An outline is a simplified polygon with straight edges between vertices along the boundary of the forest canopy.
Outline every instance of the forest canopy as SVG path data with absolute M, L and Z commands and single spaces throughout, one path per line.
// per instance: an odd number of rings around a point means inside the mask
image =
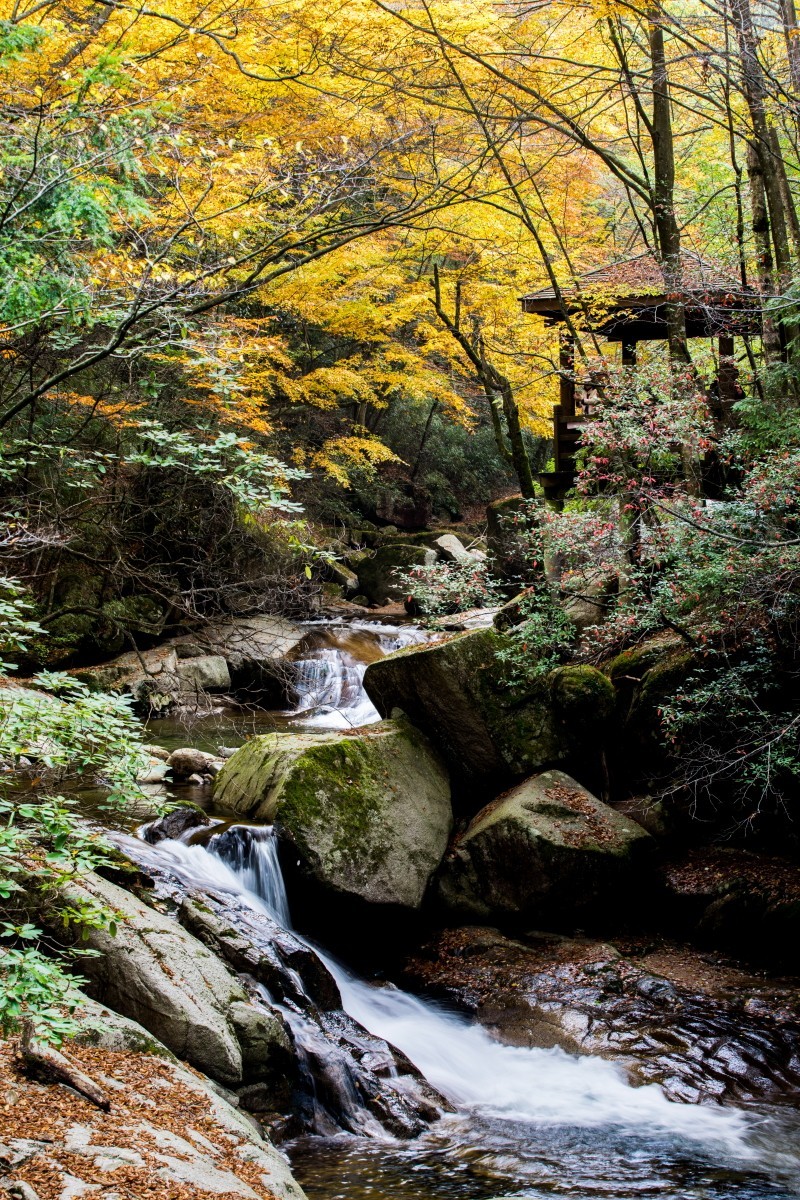
M 520 310 L 519 296 L 549 286 L 576 347 L 577 382 L 620 370 L 620 344 L 597 335 L 611 297 L 596 291 L 575 307 L 585 273 L 605 264 L 652 255 L 665 278 L 667 338 L 639 345 L 666 424 L 685 433 L 671 483 L 693 494 L 704 455 L 737 487 L 752 462 L 797 444 L 796 272 L 800 233 L 796 204 L 800 52 L 792 0 L 754 5 L 748 0 L 672 4 L 350 0 L 150 5 L 120 0 L 7 1 L 0 22 L 2 157 L 0 320 L 0 424 L 7 572 L 28 584 L 66 662 L 104 615 L 109 650 L 131 622 L 152 633 L 191 614 L 260 605 L 275 582 L 315 554 L 299 513 L 329 524 L 390 519 L 401 501 L 442 522 L 475 512 L 499 493 L 541 494 L 536 479 L 552 458 L 551 415 L 564 374 L 557 327 Z M 688 337 L 682 290 L 687 253 L 757 298 L 758 324 L 736 340 L 737 411 L 703 426 L 721 363 L 715 339 Z M 629 491 L 641 472 L 618 420 L 627 467 L 602 479 L 586 433 L 580 467 L 588 487 Z M 263 534 L 271 559 L 243 585 L 243 564 Z M 208 549 L 226 539 L 226 554 L 209 563 Z M 676 366 L 687 370 L 682 408 Z

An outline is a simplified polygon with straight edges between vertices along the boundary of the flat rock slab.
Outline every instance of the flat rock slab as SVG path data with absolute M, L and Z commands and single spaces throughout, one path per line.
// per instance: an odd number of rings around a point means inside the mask
M 11 1171 L 3 1183 L 27 1184 L 38 1195 L 97 1197 L 103 1200 L 125 1200 L 132 1196 L 168 1196 L 173 1200 L 203 1200 L 222 1196 L 247 1200 L 304 1200 L 285 1160 L 248 1119 L 215 1092 L 203 1077 L 162 1055 L 157 1056 L 136 1046 L 136 1026 L 97 1006 L 88 1007 L 94 1028 L 93 1045 L 66 1042 L 63 1048 L 70 1061 L 99 1082 L 111 1098 L 110 1112 L 103 1112 L 69 1089 L 33 1080 L 22 1074 L 14 1057 L 13 1043 L 0 1042 L 0 1088 L 4 1097 L 2 1143 L 10 1152 Z M 145 1030 L 138 1029 L 142 1040 L 148 1039 Z
M 685 984 L 705 974 L 696 952 L 684 951 L 680 958 L 685 982 L 676 982 L 648 968 L 647 961 L 621 954 L 614 944 L 537 933 L 513 940 L 490 928 L 464 927 L 444 931 L 406 964 L 405 982 L 471 1014 L 506 1044 L 536 1047 L 558 1046 L 571 1053 L 591 1054 L 619 1062 L 637 1082 L 659 1082 L 671 1098 L 685 1102 L 800 1098 L 800 1022 L 783 1005 L 767 1005 L 753 1013 L 751 981 L 745 981 L 737 990 L 706 992 Z M 669 956 L 661 955 L 660 966 L 669 968 Z M 695 970 L 686 968 L 694 956 Z

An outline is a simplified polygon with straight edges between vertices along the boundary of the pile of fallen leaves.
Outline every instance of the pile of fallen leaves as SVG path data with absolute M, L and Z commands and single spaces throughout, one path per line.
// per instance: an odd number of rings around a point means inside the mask
M 41 1200 L 60 1200 L 63 1194 L 93 1193 L 109 1199 L 195 1200 L 213 1194 L 217 1200 L 238 1200 L 254 1194 L 261 1200 L 274 1200 L 274 1194 L 264 1186 L 262 1169 L 240 1152 L 243 1143 L 221 1127 L 209 1111 L 207 1096 L 181 1082 L 170 1062 L 153 1056 L 68 1043 L 63 1049 L 72 1064 L 100 1083 L 112 1101 L 108 1113 L 65 1085 L 32 1078 L 22 1059 L 17 1041 L 0 1042 L 0 1179 L 26 1183 Z M 224 1175 L 233 1174 L 242 1186 L 238 1190 L 206 1192 L 197 1182 L 180 1182 L 169 1174 L 181 1174 L 183 1160 L 190 1175 L 194 1149 Z

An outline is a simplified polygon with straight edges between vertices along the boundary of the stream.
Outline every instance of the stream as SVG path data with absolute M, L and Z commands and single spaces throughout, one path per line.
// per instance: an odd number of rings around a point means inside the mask
M 393 1138 L 360 1103 L 356 1089 L 347 1083 L 347 1063 L 338 1084 L 342 1106 L 351 1110 L 345 1133 L 320 1120 L 318 1134 L 300 1136 L 286 1146 L 296 1176 L 311 1200 L 553 1200 L 623 1200 L 658 1196 L 670 1200 L 781 1200 L 800 1195 L 800 1141 L 796 1109 L 696 1106 L 670 1101 L 657 1085 L 630 1086 L 622 1069 L 600 1058 L 572 1056 L 559 1049 L 531 1049 L 502 1045 L 465 1017 L 390 985 L 369 983 L 294 931 L 293 938 L 316 953 L 337 981 L 344 1011 L 370 1033 L 399 1049 L 452 1107 L 413 1140 Z M 225 896 L 291 932 L 290 911 L 271 828 L 226 824 L 225 830 L 199 841 L 191 834 L 141 849 L 138 859 L 167 870 L 194 890 Z M 295 709 L 270 719 L 288 727 L 341 728 L 378 719 L 360 684 L 368 658 L 425 636 L 413 629 L 372 626 L 365 622 L 359 628 L 319 627 L 296 664 Z M 318 1031 L 299 1008 L 263 994 L 285 1016 L 300 1053 L 326 1053 Z M 206 720 L 203 734 L 218 744 L 237 733 L 222 722 L 211 728 Z M 172 741 L 173 731 L 162 726 L 151 731 L 162 742 Z

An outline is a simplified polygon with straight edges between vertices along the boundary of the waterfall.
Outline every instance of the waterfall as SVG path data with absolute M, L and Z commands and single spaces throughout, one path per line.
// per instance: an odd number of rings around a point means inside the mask
M 380 716 L 361 685 L 367 665 L 386 654 L 409 644 L 425 640 L 426 634 L 414 626 L 389 626 L 363 621 L 344 625 L 327 622 L 315 624 L 292 663 L 292 691 L 295 703 L 289 713 L 306 727 L 325 729 L 341 729 L 358 727 L 380 720 Z
M 740 1159 L 752 1157 L 746 1142 L 747 1124 L 743 1113 L 735 1109 L 692 1106 L 670 1101 L 656 1084 L 631 1087 L 620 1068 L 599 1058 L 573 1056 L 561 1050 L 513 1047 L 494 1041 L 483 1028 L 438 1005 L 389 986 L 373 986 L 354 976 L 347 968 L 315 947 L 311 947 L 337 980 L 345 1012 L 369 1032 L 403 1052 L 434 1088 L 460 1111 L 528 1126 L 619 1127 L 720 1146 Z M 288 904 L 271 831 L 234 826 L 209 838 L 205 846 L 166 841 L 147 851 L 164 859 L 193 886 L 233 892 L 251 908 L 266 913 L 285 929 L 288 924 Z M 376 1122 L 365 1112 L 357 1119 L 358 1095 L 340 1061 L 329 1063 L 329 1070 L 339 1077 L 338 1099 L 349 1111 L 346 1128 L 374 1134 Z M 319 1060 L 331 1052 L 304 1015 L 284 1009 L 302 1052 Z

